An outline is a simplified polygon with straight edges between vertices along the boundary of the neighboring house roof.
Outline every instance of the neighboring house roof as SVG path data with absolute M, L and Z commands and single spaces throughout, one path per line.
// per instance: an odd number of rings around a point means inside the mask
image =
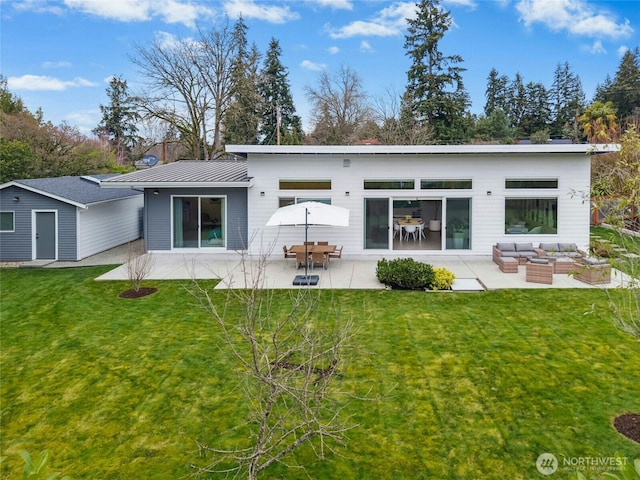
M 512 153 L 523 154 L 568 153 L 601 153 L 619 150 L 619 145 L 565 144 L 550 143 L 552 144 L 474 145 L 344 145 L 322 146 L 294 145 L 277 146 L 269 145 L 229 145 L 225 147 L 227 152 L 238 154 L 307 154 L 311 155 L 326 154 L 377 154 L 381 155 L 388 154 L 493 154 L 508 154 Z
M 87 209 L 88 205 L 126 198 L 142 194 L 142 192 L 129 189 L 130 190 L 111 191 L 100 188 L 100 183 L 118 175 L 114 174 L 101 174 L 89 176 L 71 176 L 16 180 L 0 185 L 0 189 L 15 186 L 67 203 Z
M 158 166 L 118 176 L 102 183 L 102 188 L 119 188 L 127 186 L 134 186 L 146 188 L 171 187 L 179 186 L 200 187 L 251 187 L 251 179 L 247 174 L 247 164 L 245 160 L 231 161 L 202 161 L 188 160 Z

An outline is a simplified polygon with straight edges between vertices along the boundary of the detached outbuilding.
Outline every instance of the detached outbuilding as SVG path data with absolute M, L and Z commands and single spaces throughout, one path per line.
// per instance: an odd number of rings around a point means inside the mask
M 68 176 L 64 177 L 17 180 L 0 185 L 0 261 L 20 261 L 43 260 L 77 261 L 125 243 L 142 238 L 142 215 L 144 202 L 142 192 L 130 189 L 102 189 L 99 183 L 115 175 L 106 174 L 90 176 Z

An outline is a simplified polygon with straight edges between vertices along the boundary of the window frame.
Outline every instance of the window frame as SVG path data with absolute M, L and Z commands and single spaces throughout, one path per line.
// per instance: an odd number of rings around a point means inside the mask
M 2 223 L 0 220 L 0 232 L 3 233 L 14 233 L 15 231 L 15 222 L 16 218 L 15 211 L 9 210 L 2 210 L 4 211 L 0 211 L 0 216 L 3 215 L 7 215 L 7 214 L 11 215 L 11 225 L 12 223 L 11 229 L 3 229 L 2 227 Z

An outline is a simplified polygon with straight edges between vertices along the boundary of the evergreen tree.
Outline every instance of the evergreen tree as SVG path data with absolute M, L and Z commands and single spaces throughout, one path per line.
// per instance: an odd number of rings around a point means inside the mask
M 116 153 L 116 158 L 118 163 L 123 164 L 127 162 L 131 149 L 138 142 L 137 129 L 135 122 L 139 120 L 139 116 L 135 108 L 134 99 L 128 95 L 128 91 L 127 82 L 119 77 L 115 76 L 109 81 L 109 86 L 106 90 L 110 102 L 108 106 L 100 105 L 100 109 L 102 113 L 102 119 L 97 128 L 92 132 L 100 137 L 106 137 Z
M 563 137 L 563 132 L 567 132 L 567 127 L 573 127 L 577 122 L 577 117 L 582 114 L 585 108 L 586 99 L 579 76 L 571 72 L 568 62 L 562 64 L 558 64 L 554 73 L 554 79 L 549 94 L 552 109 L 551 114 L 552 122 L 550 131 L 553 137 Z
M 551 114 L 549 98 L 548 92 L 544 85 L 540 83 L 529 82 L 525 88 L 525 95 L 526 101 L 520 126 L 522 135 L 526 137 L 530 137 L 532 133 L 546 129 L 550 122 Z
M 508 92 L 507 86 L 509 82 L 508 77 L 504 75 L 499 75 L 498 71 L 494 68 L 492 68 L 487 79 L 487 88 L 485 94 L 486 101 L 484 109 L 485 116 L 488 118 L 495 109 L 499 109 L 503 112 L 509 111 Z
M 258 67 L 260 59 L 260 55 L 255 44 L 248 50 L 248 44 L 246 35 L 247 27 L 241 15 L 234 27 L 233 35 L 237 51 L 236 56 L 232 63 L 231 70 L 233 94 L 231 102 L 225 113 L 224 126 L 225 142 L 229 144 L 258 144 L 259 113 L 261 98 L 258 90 L 259 82 L 259 76 Z
M 637 47 L 633 50 L 627 50 L 622 58 L 614 79 L 609 88 L 605 91 L 603 101 L 612 101 L 616 108 L 618 117 L 621 121 L 637 112 L 640 107 L 640 47 Z
M 525 113 L 527 109 L 527 91 L 520 73 L 516 73 L 514 80 L 508 85 L 508 98 L 509 110 L 506 112 L 511 121 L 512 125 L 517 129 L 517 134 L 522 136 L 522 124 Z
M 277 40 L 272 38 L 266 55 L 261 77 L 260 92 L 262 100 L 261 121 L 260 135 L 262 144 L 269 145 L 281 144 L 296 145 L 301 144 L 303 136 L 301 121 L 300 117 L 295 114 L 296 110 L 293 101 L 287 76 L 287 70 L 280 61 L 281 49 Z
M 459 55 L 445 56 L 438 48 L 440 41 L 451 26 L 452 21 L 450 13 L 441 8 L 438 0 L 421 0 L 417 5 L 417 16 L 412 19 L 407 19 L 408 25 L 404 48 L 412 63 L 407 75 L 406 96 L 409 100 L 411 113 L 419 125 L 427 124 L 432 127 L 437 141 L 448 143 L 456 143 L 462 141 L 467 134 L 466 129 L 465 112 L 470 102 L 462 80 L 462 73 L 466 70 L 459 65 L 464 61 Z

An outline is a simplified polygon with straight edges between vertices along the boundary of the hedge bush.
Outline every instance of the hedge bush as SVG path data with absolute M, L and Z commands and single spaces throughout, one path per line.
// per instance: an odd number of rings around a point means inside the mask
M 434 281 L 434 273 L 431 265 L 415 261 L 409 257 L 405 259 L 395 259 L 390 261 L 385 259 L 379 260 L 377 264 L 376 275 L 379 281 L 386 285 L 397 289 L 422 290 L 430 288 Z

